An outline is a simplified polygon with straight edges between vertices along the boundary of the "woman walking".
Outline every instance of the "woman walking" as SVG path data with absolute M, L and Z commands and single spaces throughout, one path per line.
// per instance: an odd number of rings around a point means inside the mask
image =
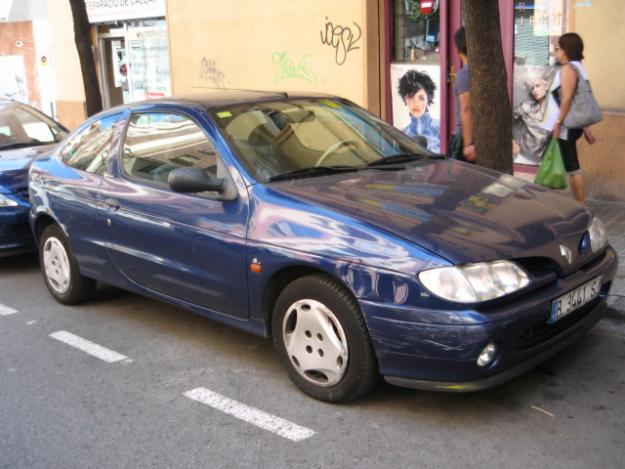
M 555 49 L 556 60 L 561 66 L 554 80 L 550 91 L 556 93 L 559 98 L 559 112 L 552 131 L 554 138 L 557 138 L 566 170 L 569 175 L 571 188 L 575 199 L 580 202 L 584 203 L 584 182 L 577 154 L 576 143 L 583 133 L 587 141 L 591 144 L 595 143 L 595 138 L 589 128 L 584 129 L 566 128 L 563 123 L 571 108 L 571 104 L 580 79 L 588 81 L 588 75 L 581 62 L 583 58 L 583 41 L 577 33 L 567 33 L 558 38 L 558 44 Z

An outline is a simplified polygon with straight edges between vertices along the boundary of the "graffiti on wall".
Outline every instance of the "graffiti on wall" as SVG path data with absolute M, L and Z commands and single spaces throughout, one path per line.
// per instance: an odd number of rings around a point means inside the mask
M 360 41 L 362 33 L 361 28 L 357 23 L 353 22 L 354 31 L 349 26 L 335 25 L 326 17 L 326 22 L 324 28 L 320 31 L 321 43 L 335 49 L 335 60 L 337 65 L 343 65 L 345 62 L 350 52 L 355 50 L 360 49 Z
M 313 70 L 307 65 L 308 55 L 302 56 L 296 65 L 284 50 L 279 52 L 274 52 L 271 57 L 275 72 L 274 83 L 283 80 L 297 78 L 305 80 L 310 83 L 316 82 L 317 78 Z
M 202 57 L 200 65 L 200 78 L 203 80 L 209 81 L 213 83 L 215 87 L 220 88 L 225 88 L 225 75 L 222 71 L 217 68 L 216 63 L 214 59 L 207 59 L 206 57 Z

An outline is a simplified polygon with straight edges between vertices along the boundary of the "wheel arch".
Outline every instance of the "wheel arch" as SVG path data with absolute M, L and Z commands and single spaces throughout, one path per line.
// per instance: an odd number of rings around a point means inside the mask
M 40 239 L 42 234 L 46 227 L 50 226 L 55 224 L 60 226 L 60 224 L 50 215 L 44 212 L 37 214 L 36 218 L 33 224 L 33 228 L 36 242 L 39 246 Z
M 273 310 L 278 297 L 285 287 L 297 279 L 310 275 L 318 274 L 329 278 L 345 289 L 352 297 L 356 298 L 352 288 L 343 280 L 337 275 L 318 267 L 307 265 L 299 264 L 295 265 L 286 266 L 274 272 L 265 284 L 262 297 L 262 308 L 265 320 L 265 327 L 267 332 L 267 336 L 271 337 L 273 314 Z

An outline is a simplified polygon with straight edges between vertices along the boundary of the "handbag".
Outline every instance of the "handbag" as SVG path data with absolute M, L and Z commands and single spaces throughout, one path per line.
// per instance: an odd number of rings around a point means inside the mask
M 593 95 L 590 85 L 589 80 L 584 79 L 576 65 L 571 64 L 578 78 L 576 90 L 572 100 L 570 109 L 563 121 L 563 125 L 567 128 L 572 129 L 581 129 L 601 121 L 603 117 L 600 107 Z
M 567 188 L 567 175 L 561 154 L 559 145 L 556 138 L 552 138 L 549 143 L 544 153 L 537 173 L 535 179 L 535 183 L 547 187 L 554 189 L 563 189 Z

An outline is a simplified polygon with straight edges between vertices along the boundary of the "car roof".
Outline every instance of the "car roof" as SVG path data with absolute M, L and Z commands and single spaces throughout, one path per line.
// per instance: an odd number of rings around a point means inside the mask
M 118 106 L 107 111 L 111 111 L 123 109 L 134 109 L 148 106 L 161 104 L 170 105 L 194 105 L 209 109 L 232 105 L 261 102 L 272 101 L 283 99 L 312 98 L 330 98 L 334 96 L 328 94 L 311 92 L 291 92 L 269 91 L 245 90 L 222 89 L 218 90 L 209 90 L 199 93 L 141 101 Z

